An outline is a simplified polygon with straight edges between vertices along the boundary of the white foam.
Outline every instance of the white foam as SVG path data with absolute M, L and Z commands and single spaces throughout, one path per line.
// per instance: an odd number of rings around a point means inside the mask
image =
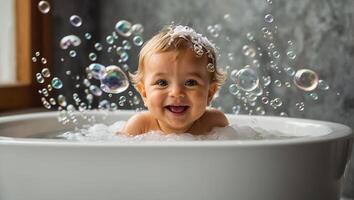
M 271 133 L 263 129 L 244 126 L 231 125 L 223 128 L 219 127 L 214 128 L 211 132 L 206 134 L 200 135 L 193 135 L 188 133 L 178 134 L 166 134 L 157 131 L 153 131 L 135 136 L 128 136 L 118 132 L 124 127 L 125 121 L 119 121 L 111 125 L 96 124 L 85 129 L 80 130 L 75 132 L 68 132 L 58 135 L 58 137 L 63 139 L 75 141 L 108 141 L 131 142 L 156 141 L 185 141 L 208 140 L 258 140 L 277 139 L 292 138 L 296 137 L 292 135 L 288 135 L 278 132 L 273 132 Z

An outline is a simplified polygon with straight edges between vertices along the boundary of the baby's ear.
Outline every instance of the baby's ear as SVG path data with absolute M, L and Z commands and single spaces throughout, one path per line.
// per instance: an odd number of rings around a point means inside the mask
M 208 95 L 208 99 L 207 104 L 209 105 L 211 102 L 215 93 L 217 92 L 218 88 L 218 86 L 216 82 L 212 82 L 209 88 Z
M 140 82 L 135 85 L 136 88 L 140 94 L 143 99 L 145 105 L 146 96 L 146 92 L 143 82 L 140 81 Z

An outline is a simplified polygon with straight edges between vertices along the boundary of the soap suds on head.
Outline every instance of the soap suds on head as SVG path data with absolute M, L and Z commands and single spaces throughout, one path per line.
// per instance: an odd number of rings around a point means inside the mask
M 178 134 L 165 134 L 157 131 L 153 131 L 146 133 L 134 136 L 128 136 L 121 133 L 116 134 L 118 129 L 119 131 L 124 127 L 125 121 L 119 121 L 109 126 L 102 124 L 96 124 L 85 129 L 80 130 L 75 132 L 66 132 L 57 136 L 59 138 L 74 141 L 96 141 L 101 142 L 108 141 L 131 142 L 158 141 L 199 141 L 206 140 L 204 141 L 217 140 L 257 140 L 276 139 L 295 138 L 295 136 L 291 136 L 278 132 L 274 132 L 270 133 L 265 130 L 258 128 L 253 128 L 246 126 L 241 126 L 233 125 L 225 127 L 217 127 L 213 129 L 210 133 L 202 135 L 193 135 L 188 133 Z

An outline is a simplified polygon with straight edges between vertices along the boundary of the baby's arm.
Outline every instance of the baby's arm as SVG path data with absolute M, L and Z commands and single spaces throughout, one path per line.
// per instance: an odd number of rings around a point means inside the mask
M 146 132 L 146 127 L 149 123 L 149 120 L 146 114 L 144 113 L 140 113 L 131 117 L 127 122 L 121 132 L 124 134 L 134 136 L 134 135 L 138 135 Z

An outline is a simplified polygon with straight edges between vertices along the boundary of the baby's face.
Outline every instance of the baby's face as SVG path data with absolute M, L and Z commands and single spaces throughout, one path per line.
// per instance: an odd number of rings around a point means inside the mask
M 145 61 L 144 77 L 142 82 L 138 85 L 138 89 L 149 111 L 157 120 L 161 129 L 165 132 L 173 132 L 177 133 L 186 132 L 193 124 L 193 122 L 200 118 L 204 113 L 207 106 L 210 102 L 217 88 L 216 83 L 211 83 L 209 73 L 206 67 L 208 63 L 206 55 L 198 59 L 195 54 L 190 48 L 183 52 L 171 51 L 159 53 L 155 53 Z

